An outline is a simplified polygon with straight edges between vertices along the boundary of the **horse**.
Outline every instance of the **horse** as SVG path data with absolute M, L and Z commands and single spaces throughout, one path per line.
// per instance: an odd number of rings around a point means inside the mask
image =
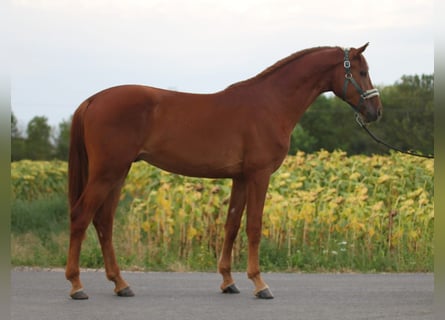
M 273 299 L 273 293 L 261 276 L 259 262 L 259 247 L 261 236 L 263 210 L 270 177 L 279 167 L 288 153 L 291 132 L 310 104 L 322 93 L 331 91 L 350 105 L 364 124 L 381 118 L 382 108 L 378 90 L 373 87 L 363 53 L 369 42 L 359 48 L 323 47 L 310 48 L 295 53 L 277 62 L 252 78 L 231 85 L 224 90 L 209 94 L 197 94 L 173 91 L 142 85 L 122 85 L 100 91 L 82 102 L 73 115 L 70 136 L 68 197 L 70 209 L 70 239 L 65 276 L 71 283 L 71 299 L 88 299 L 80 279 L 79 260 L 82 242 L 91 221 L 95 227 L 103 255 L 106 277 L 115 284 L 114 292 L 119 296 L 129 297 L 135 294 L 123 277 L 117 264 L 112 239 L 113 222 L 122 186 L 133 162 L 142 160 L 161 169 L 180 175 L 217 179 L 233 179 L 225 226 L 223 246 L 217 268 L 222 277 L 220 288 L 223 293 L 239 293 L 231 272 L 231 256 L 233 244 L 239 230 L 243 211 L 247 214 L 246 230 L 248 241 L 247 275 L 254 285 L 254 295 L 261 299 Z

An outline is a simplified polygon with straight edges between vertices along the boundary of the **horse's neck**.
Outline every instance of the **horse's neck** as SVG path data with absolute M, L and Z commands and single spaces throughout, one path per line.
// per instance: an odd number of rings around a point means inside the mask
M 270 74 L 268 81 L 272 90 L 283 96 L 292 96 L 297 95 L 300 100 L 315 94 L 314 100 L 320 93 L 330 90 L 331 82 L 331 76 L 335 66 L 342 62 L 339 52 L 336 48 L 329 48 L 316 50 L 279 68 Z
M 289 130 L 292 131 L 298 121 L 306 110 L 321 93 L 331 90 L 332 75 L 335 66 L 342 62 L 337 49 L 333 48 L 322 49 L 317 50 L 291 62 L 273 72 L 258 85 L 263 86 L 265 94 L 273 94 L 279 102 L 275 107 L 280 114 Z

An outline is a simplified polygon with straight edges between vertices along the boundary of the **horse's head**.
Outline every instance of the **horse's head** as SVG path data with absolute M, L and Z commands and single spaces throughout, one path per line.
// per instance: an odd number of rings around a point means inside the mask
M 373 87 L 369 74 L 367 62 L 362 54 L 369 43 L 357 49 L 353 48 L 347 48 L 343 49 L 344 62 L 336 68 L 334 84 L 333 90 L 336 95 L 352 106 L 359 116 L 361 121 L 366 123 L 378 120 L 382 114 L 382 105 L 379 96 L 378 90 Z

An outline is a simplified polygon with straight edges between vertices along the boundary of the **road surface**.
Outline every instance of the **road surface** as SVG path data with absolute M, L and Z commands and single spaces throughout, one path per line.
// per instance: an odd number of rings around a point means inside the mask
M 413 320 L 434 319 L 433 306 L 434 274 L 332 274 L 263 273 L 276 298 L 272 300 L 258 300 L 253 295 L 253 286 L 244 273 L 238 273 L 234 275 L 241 293 L 231 295 L 219 293 L 220 275 L 212 273 L 123 272 L 125 278 L 130 284 L 137 296 L 130 298 L 123 298 L 113 295 L 113 284 L 106 280 L 104 271 L 88 271 L 81 274 L 85 289 L 91 299 L 83 301 L 74 301 L 68 296 L 70 284 L 65 280 L 63 271 L 28 271 L 12 270 L 11 275 L 11 320 L 66 320 L 70 319 L 83 320 L 106 319 L 145 320 L 170 319 L 199 320 L 226 319 L 255 320 L 268 319 L 273 320 L 290 319 L 295 320 L 302 319 L 306 320 L 325 319 L 333 320 L 364 319 Z

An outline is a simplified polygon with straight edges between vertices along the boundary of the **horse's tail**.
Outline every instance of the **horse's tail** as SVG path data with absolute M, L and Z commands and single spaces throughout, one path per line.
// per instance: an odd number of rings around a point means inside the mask
M 84 136 L 84 115 L 87 108 L 91 101 L 85 100 L 78 108 L 75 112 L 72 119 L 70 135 L 69 160 L 68 165 L 68 177 L 69 181 L 68 186 L 68 195 L 71 212 L 72 212 L 75 205 L 83 193 L 88 177 L 88 157 L 85 145 Z

